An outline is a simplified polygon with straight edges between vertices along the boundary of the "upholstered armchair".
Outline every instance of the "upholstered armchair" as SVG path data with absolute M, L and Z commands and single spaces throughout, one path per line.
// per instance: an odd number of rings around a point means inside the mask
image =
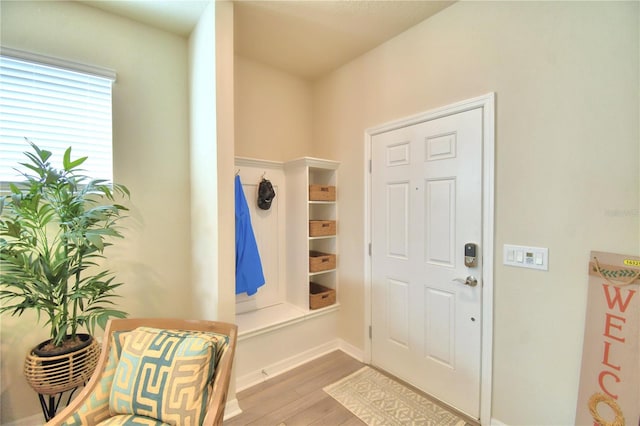
M 222 425 L 224 411 L 236 345 L 237 325 L 220 322 L 170 319 L 113 319 L 107 324 L 102 345 L 102 351 L 96 369 L 88 383 L 71 403 L 50 421 L 46 426 L 139 425 Z

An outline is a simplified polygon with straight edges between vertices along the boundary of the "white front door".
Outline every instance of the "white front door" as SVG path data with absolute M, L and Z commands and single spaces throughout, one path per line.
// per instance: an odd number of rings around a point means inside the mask
M 374 135 L 371 140 L 372 167 L 371 176 L 371 285 L 372 363 L 474 418 L 480 418 L 480 386 L 482 307 L 482 153 L 483 117 L 481 108 L 477 108 Z M 471 266 L 465 266 L 465 244 L 475 244 L 476 262 Z

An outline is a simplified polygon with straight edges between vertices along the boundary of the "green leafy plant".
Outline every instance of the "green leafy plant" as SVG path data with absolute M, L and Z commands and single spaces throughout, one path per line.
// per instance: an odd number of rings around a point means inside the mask
M 28 310 L 35 310 L 39 322 L 43 316 L 50 328 L 51 343 L 58 348 L 67 340 L 75 340 L 80 326 L 84 326 L 92 335 L 96 326 L 104 328 L 109 317 L 125 318 L 126 314 L 114 307 L 115 290 L 120 286 L 109 271 L 101 268 L 99 262 L 112 238 L 123 238 L 117 226 L 127 208 L 115 202 L 115 197 L 129 197 L 129 191 L 125 186 L 83 176 L 79 168 L 88 157 L 71 160 L 71 147 L 65 151 L 61 170 L 51 166 L 49 160 L 52 154 L 27 140 L 33 150 L 25 152 L 28 162 L 22 163 L 29 171 L 22 173 L 26 181 L 10 185 L 10 193 L 0 197 L 0 311 L 19 316 Z

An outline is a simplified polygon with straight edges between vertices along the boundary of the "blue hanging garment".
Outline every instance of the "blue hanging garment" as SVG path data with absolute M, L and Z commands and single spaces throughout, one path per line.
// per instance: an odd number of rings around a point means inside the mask
M 245 293 L 252 295 L 256 293 L 258 288 L 265 284 L 265 280 L 256 240 L 252 227 L 250 214 L 239 176 L 235 176 L 235 222 L 236 244 L 236 294 Z

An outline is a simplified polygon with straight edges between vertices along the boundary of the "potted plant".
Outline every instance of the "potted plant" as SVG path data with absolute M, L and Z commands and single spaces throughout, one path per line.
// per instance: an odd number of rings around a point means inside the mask
M 25 374 L 31 386 L 40 394 L 53 394 L 71 389 L 84 383 L 93 372 L 99 353 L 98 343 L 91 336 L 97 326 L 103 328 L 110 317 L 124 318 L 127 314 L 114 307 L 115 290 L 122 284 L 114 281 L 112 274 L 98 263 L 112 238 L 122 237 L 118 224 L 127 208 L 115 202 L 115 197 L 130 196 L 126 186 L 88 178 L 82 174 L 79 168 L 88 157 L 71 160 L 71 147 L 65 151 L 61 168 L 52 167 L 49 160 L 52 154 L 27 140 L 33 149 L 24 153 L 29 161 L 21 164 L 29 170 L 22 173 L 25 182 L 10 184 L 10 193 L 0 196 L 0 313 L 8 312 L 19 316 L 28 311 L 35 311 L 39 322 L 43 317 L 49 328 L 50 339 L 38 345 L 28 354 L 25 363 Z M 79 333 L 84 326 L 90 334 Z

